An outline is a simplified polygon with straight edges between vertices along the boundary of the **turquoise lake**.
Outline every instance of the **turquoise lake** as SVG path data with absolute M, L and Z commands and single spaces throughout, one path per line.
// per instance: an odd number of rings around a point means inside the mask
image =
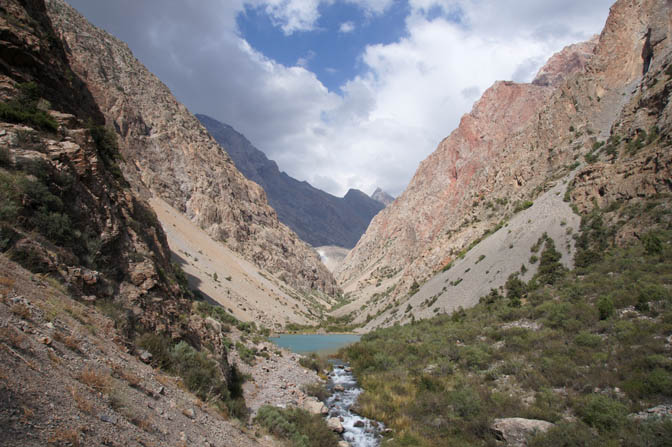
M 269 340 L 281 347 L 300 354 L 306 354 L 314 352 L 321 354 L 335 353 L 340 348 L 359 341 L 361 336 L 352 334 L 282 334 L 276 337 L 269 337 Z

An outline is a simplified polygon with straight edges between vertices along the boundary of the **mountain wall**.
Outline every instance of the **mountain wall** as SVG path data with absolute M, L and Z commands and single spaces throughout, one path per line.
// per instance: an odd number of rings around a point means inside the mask
M 278 219 L 296 232 L 301 239 L 316 247 L 330 245 L 351 248 L 355 245 L 368 226 L 371 220 L 383 207 L 378 201 L 357 190 L 351 190 L 342 198 L 336 197 L 312 186 L 304 181 L 298 181 L 280 170 L 275 162 L 267 158 L 265 154 L 252 145 L 245 137 L 230 126 L 204 115 L 195 115 L 215 139 L 230 155 L 238 169 L 249 179 L 260 185 L 266 192 L 269 203 L 278 214 Z
M 124 43 L 92 25 L 62 0 L 50 0 L 46 2 L 49 15 L 59 35 L 67 45 L 67 57 L 74 73 L 84 81 L 104 115 L 108 125 L 114 127 L 120 138 L 120 150 L 125 162 L 122 167 L 126 177 L 137 191 L 158 196 L 188 217 L 216 240 L 221 241 L 260 267 L 279 277 L 288 284 L 304 291 L 316 290 L 331 294 L 337 293 L 338 288 L 331 274 L 321 263 L 317 254 L 277 219 L 277 213 L 267 204 L 265 192 L 257 185 L 245 179 L 228 156 L 187 109 L 174 98 L 168 88 L 139 62 Z
M 85 84 L 71 71 L 62 42 L 56 36 L 42 1 L 28 2 L 8 1 L 1 4 L 0 71 L 2 106 L 0 117 L 0 251 L 33 272 L 49 275 L 62 281 L 74 296 L 88 301 L 109 300 L 134 311 L 128 321 L 131 333 L 134 326 L 170 332 L 176 337 L 184 336 L 186 328 L 179 320 L 180 314 L 189 314 L 190 304 L 177 281 L 165 235 L 149 205 L 130 190 L 117 165 L 116 139 L 104 133 L 102 114 Z
M 662 0 L 618 1 L 613 7 L 599 39 L 566 48 L 551 59 L 531 84 L 498 82 L 484 93 L 471 112 L 463 117 L 459 125 L 420 166 L 405 192 L 391 205 L 374 218 L 368 230 L 337 271 L 337 277 L 346 290 L 356 297 L 351 309 L 343 308 L 341 312 L 352 310 L 366 303 L 370 304 L 371 327 L 410 317 L 406 315 L 389 316 L 416 293 L 417 289 L 437 272 L 460 260 L 476 243 L 499 231 L 513 231 L 500 228 L 559 182 L 569 182 L 581 164 L 605 157 L 599 151 L 627 113 L 645 122 L 646 113 L 631 101 L 646 88 L 645 75 L 655 67 L 660 68 L 668 58 L 670 7 Z M 623 159 L 611 167 L 591 165 L 577 173 L 576 185 L 585 185 L 572 191 L 575 196 L 588 189 L 591 197 L 578 206 L 585 210 L 600 193 L 588 172 L 598 172 L 612 192 L 620 189 L 613 174 L 622 170 Z M 439 288 L 437 298 L 449 310 L 450 290 Z M 524 222 L 527 231 L 546 231 L 532 220 Z M 623 136 L 628 139 L 637 139 L 637 125 Z M 525 259 L 511 258 L 507 262 L 518 268 Z M 503 276 L 490 287 L 500 287 L 507 277 Z M 643 174 L 635 187 L 629 188 L 632 195 L 644 179 Z M 477 302 L 479 296 L 471 296 L 464 304 Z M 670 188 L 668 184 L 658 182 L 656 189 Z

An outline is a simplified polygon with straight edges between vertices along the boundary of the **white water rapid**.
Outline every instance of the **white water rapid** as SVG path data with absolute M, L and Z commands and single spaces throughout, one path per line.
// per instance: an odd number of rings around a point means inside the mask
M 351 447 L 377 447 L 380 443 L 380 434 L 384 429 L 383 424 L 355 414 L 350 410 L 362 390 L 358 386 L 350 368 L 342 364 L 335 364 L 333 371 L 329 374 L 330 381 L 329 385 L 332 395 L 327 399 L 326 404 L 329 409 L 329 418 L 334 417 L 340 418 L 344 431 L 341 436 L 349 443 Z

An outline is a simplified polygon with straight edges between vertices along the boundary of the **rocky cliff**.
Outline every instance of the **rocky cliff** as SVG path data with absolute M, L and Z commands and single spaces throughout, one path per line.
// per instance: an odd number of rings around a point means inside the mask
M 216 240 L 221 241 L 260 267 L 279 277 L 289 285 L 305 291 L 316 290 L 332 295 L 338 290 L 333 277 L 320 262 L 318 255 L 277 219 L 277 214 L 268 204 L 263 189 L 243 177 L 225 152 L 212 138 L 189 111 L 173 97 L 169 90 L 136 59 L 125 44 L 92 25 L 62 0 L 48 0 L 48 12 L 56 30 L 67 46 L 67 57 L 74 73 L 84 81 L 104 115 L 107 123 L 115 128 L 120 140 L 120 150 L 124 160 L 123 172 L 134 188 L 158 196 L 191 219 Z
M 260 185 L 266 192 L 269 203 L 278 214 L 279 220 L 295 231 L 300 238 L 313 246 L 333 245 L 352 249 L 367 228 L 371 220 L 382 208 L 378 201 L 359 191 L 350 190 L 344 198 L 336 197 L 312 186 L 306 182 L 299 181 L 280 171 L 276 163 L 269 159 L 243 136 L 230 126 L 204 115 L 196 115 L 210 133 L 232 158 L 237 168 L 249 179 Z
M 530 85 L 500 81 L 484 93 L 471 112 L 463 117 L 458 128 L 422 163 L 405 192 L 373 220 L 368 230 L 336 274 L 345 288 L 359 297 L 352 306 L 359 308 L 365 301 L 371 304 L 371 315 L 378 315 L 369 326 L 411 317 L 402 315 L 391 317 L 392 309 L 406 302 L 426 280 L 464 255 L 474 245 L 499 229 L 516 214 L 533 205 L 535 200 L 558 181 L 572 178 L 572 170 L 586 160 L 600 160 L 598 150 L 624 119 L 618 117 L 628 113 L 644 123 L 628 129 L 626 138 L 633 139 L 642 133 L 636 129 L 653 121 L 632 102 L 651 83 L 662 89 L 663 77 L 647 81 L 645 75 L 655 67 L 663 67 L 668 57 L 670 7 L 664 0 L 619 1 L 612 8 L 609 18 L 599 39 L 569 47 L 552 58 Z M 591 165 L 577 175 L 577 186 L 574 195 L 591 190 L 591 198 L 583 201 L 583 209 L 589 208 L 593 196 L 601 194 L 588 173 L 598 170 L 600 178 L 616 191 L 614 172 L 625 178 L 620 157 L 614 166 Z M 447 305 L 450 301 L 450 291 L 439 288 L 437 299 Z M 545 231 L 528 219 L 526 227 L 530 231 Z M 658 180 L 656 190 L 669 188 L 669 184 Z M 490 286 L 497 287 L 503 284 L 504 276 Z M 518 268 L 522 259 L 509 259 Z M 640 185 L 653 181 L 649 180 L 632 180 Z M 666 170 L 658 168 L 656 176 L 665 175 Z M 643 158 L 641 164 L 652 163 Z
M 134 326 L 169 332 L 179 337 L 189 332 L 186 326 L 179 322 L 180 315 L 189 313 L 190 305 L 177 281 L 165 236 L 154 214 L 146 203 L 130 190 L 117 165 L 116 138 L 102 126 L 103 116 L 85 85 L 70 69 L 63 46 L 53 30 L 42 1 L 28 3 L 9 1 L 2 4 L 0 23 L 2 106 L 0 110 L 0 194 L 2 205 L 0 213 L 0 249 L 31 271 L 53 276 L 64 282 L 74 296 L 93 302 L 100 299 L 113 301 L 133 311 L 127 322 L 131 333 Z

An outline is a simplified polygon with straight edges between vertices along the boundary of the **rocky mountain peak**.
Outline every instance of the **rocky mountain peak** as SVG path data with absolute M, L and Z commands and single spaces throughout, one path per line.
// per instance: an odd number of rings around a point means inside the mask
M 532 83 L 535 85 L 557 87 L 569 75 L 583 71 L 593 55 L 600 36 L 596 35 L 593 38 L 585 42 L 569 45 L 559 52 L 553 55 L 547 62 L 538 72 Z
M 371 196 L 373 199 L 381 203 L 386 206 L 390 205 L 394 200 L 394 197 L 393 197 L 385 191 L 383 190 L 379 187 L 377 187 L 373 194 Z

